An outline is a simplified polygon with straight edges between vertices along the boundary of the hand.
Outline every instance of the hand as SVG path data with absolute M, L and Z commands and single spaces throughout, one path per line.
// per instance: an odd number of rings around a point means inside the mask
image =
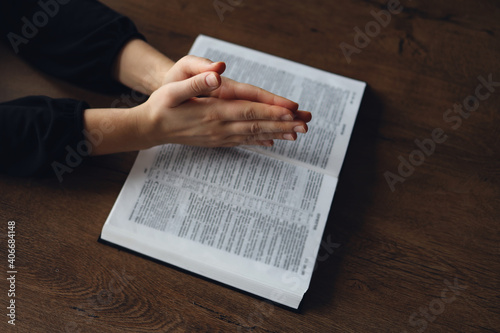
M 212 147 L 226 147 L 240 145 L 260 145 L 271 146 L 274 139 L 296 140 L 297 132 L 303 133 L 307 132 L 306 122 L 310 120 L 310 112 L 297 112 L 298 104 L 253 86 L 239 83 L 232 80 L 221 78 L 220 73 L 226 67 L 221 63 L 211 63 L 207 60 L 194 59 L 191 57 L 173 67 L 166 76 L 166 80 L 171 81 L 154 92 L 146 102 L 138 107 L 137 120 L 137 130 L 148 142 L 150 146 L 167 143 Z M 215 70 L 192 76 L 197 71 L 202 71 L 208 67 Z M 197 99 L 196 96 L 209 96 Z
M 221 74 L 225 71 L 225 64 L 221 62 L 213 62 L 207 59 L 193 56 L 187 56 L 175 63 L 163 54 L 145 42 L 139 39 L 133 39 L 126 44 L 117 57 L 113 69 L 113 75 L 117 80 L 131 88 L 140 91 L 148 96 L 166 84 L 186 80 L 199 74 L 211 71 Z M 307 122 L 312 118 L 309 112 L 297 111 L 298 107 L 296 103 L 275 95 L 253 86 L 236 82 L 227 78 L 222 78 L 220 88 L 210 92 L 210 96 L 230 100 L 240 99 L 280 106 L 290 109 L 294 114 L 294 118 Z
M 272 145 L 274 139 L 296 140 L 297 132 L 305 133 L 311 117 L 310 112 L 298 111 L 296 103 L 253 86 L 236 82 L 219 75 L 225 71 L 225 64 L 221 62 L 214 63 L 207 59 L 191 56 L 186 57 L 175 63 L 141 40 L 132 40 L 124 48 L 118 57 L 114 67 L 115 78 L 124 84 L 145 94 L 151 95 L 147 102 L 130 109 L 86 109 L 83 116 L 86 137 L 92 143 L 91 155 L 99 155 L 145 149 L 159 144 L 172 143 L 212 147 L 219 146 L 233 146 L 243 144 Z M 196 96 L 209 96 L 205 98 L 196 98 Z M 208 76 L 216 83 L 209 82 Z
M 311 121 L 312 116 L 310 112 L 298 110 L 298 104 L 283 97 L 271 93 L 261 88 L 252 85 L 241 83 L 225 77 L 221 77 L 222 81 L 220 87 L 210 93 L 209 96 L 225 99 L 229 99 L 244 100 L 284 107 L 292 111 L 295 120 L 301 120 L 306 123 Z
M 222 80 L 219 88 L 209 92 L 208 96 L 224 99 L 244 100 L 281 106 L 290 109 L 294 114 L 294 118 L 307 122 L 311 121 L 311 116 L 310 112 L 302 111 L 298 111 L 298 104 L 285 98 L 278 96 L 258 87 L 247 84 L 241 83 L 225 77 L 221 77 Z M 220 76 L 225 71 L 226 67 L 225 62 L 213 62 L 208 59 L 190 55 L 182 58 L 171 67 L 164 77 L 163 84 L 185 80 L 199 74 L 211 71 L 218 73 Z
M 174 65 L 170 67 L 166 73 L 163 73 L 162 85 L 183 80 L 188 79 L 199 74 L 211 71 L 219 74 L 220 76 L 225 71 L 226 67 L 225 62 L 214 62 L 208 59 L 191 55 L 187 55 L 177 61 Z

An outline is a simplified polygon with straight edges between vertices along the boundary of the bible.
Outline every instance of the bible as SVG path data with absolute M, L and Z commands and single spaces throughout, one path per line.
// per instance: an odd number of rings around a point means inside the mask
M 227 63 L 224 75 L 237 81 L 252 84 L 299 103 L 300 109 L 313 112 L 308 133 L 300 135 L 295 142 L 278 140 L 273 147 L 203 148 L 169 144 L 141 151 L 102 229 L 101 239 L 141 254 L 283 305 L 297 309 L 309 285 L 342 165 L 366 84 L 284 59 L 209 37 L 200 35 L 193 44 L 190 54 Z

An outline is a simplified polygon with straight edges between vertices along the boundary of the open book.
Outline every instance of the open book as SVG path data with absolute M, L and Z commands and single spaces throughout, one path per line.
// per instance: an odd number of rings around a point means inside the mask
M 164 145 L 141 151 L 102 230 L 101 239 L 214 280 L 296 309 L 308 288 L 339 175 L 366 83 L 343 77 L 243 47 L 200 35 L 191 49 L 191 54 L 227 63 L 226 77 L 258 86 L 299 103 L 300 109 L 311 111 L 313 115 L 308 134 L 299 135 L 295 142 L 277 140 L 273 147 L 201 148 L 177 145 Z

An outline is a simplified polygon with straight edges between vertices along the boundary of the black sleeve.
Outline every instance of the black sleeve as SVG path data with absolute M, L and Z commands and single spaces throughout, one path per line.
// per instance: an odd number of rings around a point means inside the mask
M 122 91 L 125 87 L 112 79 L 112 65 L 117 55 L 127 41 L 133 38 L 143 38 L 130 20 L 94 0 L 0 0 L 0 38 L 18 54 L 39 69 L 49 74 L 89 89 L 106 93 L 117 93 Z M 87 103 L 69 99 L 54 99 L 38 96 L 24 98 L 0 104 L 0 172 L 24 176 L 37 175 L 53 171 L 61 181 L 61 176 L 72 171 L 85 155 L 83 129 L 83 111 L 89 107 Z
M 115 58 L 126 42 L 133 38 L 145 39 L 137 30 L 132 21 L 95 0 L 1 0 L 0 5 L 0 32 L 3 39 L 13 50 L 31 64 L 44 72 L 88 89 L 105 93 L 119 93 L 126 88 L 112 78 L 112 66 Z
M 70 173 L 88 154 L 88 150 L 85 145 L 83 129 L 83 111 L 89 107 L 87 103 L 70 99 L 53 99 L 43 96 L 31 96 L 0 104 L 0 172 L 19 176 L 40 175 L 52 171 L 61 180 L 65 173 Z

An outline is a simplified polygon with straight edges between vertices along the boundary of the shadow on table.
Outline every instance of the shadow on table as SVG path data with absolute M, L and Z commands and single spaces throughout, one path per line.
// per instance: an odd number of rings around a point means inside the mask
M 383 106 L 376 93 L 371 88 L 367 86 L 360 108 L 351 138 L 347 154 L 342 167 L 336 191 L 319 251 L 315 269 L 309 289 L 306 293 L 300 308 L 300 312 L 305 312 L 331 302 L 335 297 L 336 283 L 345 253 L 351 238 L 361 229 L 366 218 L 367 208 L 373 200 L 373 187 L 376 180 L 377 162 L 375 148 L 379 137 L 378 132 L 383 110 Z

